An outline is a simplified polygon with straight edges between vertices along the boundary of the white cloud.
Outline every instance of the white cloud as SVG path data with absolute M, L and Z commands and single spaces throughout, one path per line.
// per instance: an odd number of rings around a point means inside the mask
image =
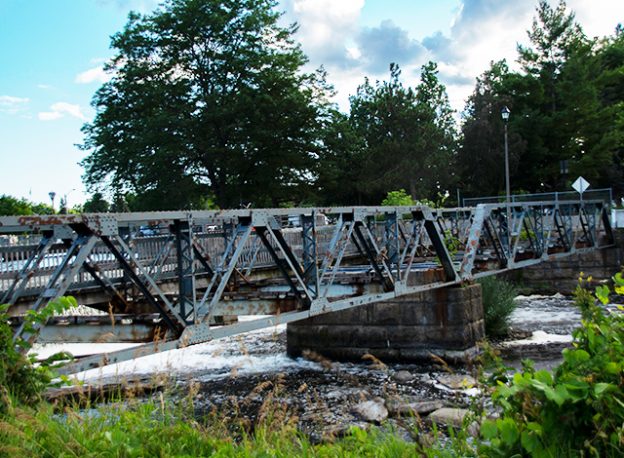
M 357 32 L 358 21 L 365 0 L 284 0 L 280 6 L 286 10 L 285 20 L 293 22 L 297 21 L 299 28 L 296 37 L 301 43 L 304 50 L 317 67 L 320 63 L 328 65 L 335 64 L 339 65 L 349 58 L 352 53 L 347 50 L 350 38 Z
M 323 65 L 329 70 L 329 80 L 338 91 L 336 100 L 344 111 L 348 109 L 348 95 L 353 94 L 367 75 L 371 80 L 388 78 L 388 61 L 398 61 L 401 66 L 403 81 L 409 85 L 417 85 L 421 66 L 430 59 L 438 62 L 440 79 L 446 84 L 452 106 L 457 110 L 463 110 L 466 99 L 472 91 L 477 77 L 489 68 L 490 62 L 506 58 L 511 68 L 517 70 L 517 43 L 528 44 L 527 32 L 536 13 L 537 0 L 516 2 L 502 2 L 498 0 L 461 0 L 455 18 L 449 18 L 450 30 L 445 33 L 441 31 L 419 40 L 414 37 L 418 30 L 406 30 L 384 21 L 384 17 L 379 17 L 379 26 L 362 28 L 359 24 L 362 9 L 366 7 L 364 0 L 285 0 L 279 5 L 286 10 L 285 20 L 299 23 L 297 38 L 302 44 L 303 49 L 310 58 L 308 70 Z M 576 18 L 588 36 L 602 36 L 613 33 L 618 18 L 624 17 L 624 2 L 611 0 L 568 0 L 568 8 L 576 12 Z M 415 7 L 411 14 L 422 9 Z M 553 7 L 557 0 L 552 0 Z
M 50 111 L 42 112 L 38 113 L 38 118 L 43 121 L 49 121 L 56 120 L 62 118 L 67 115 L 77 118 L 84 121 L 88 118 L 83 114 L 79 105 L 75 104 L 71 104 L 66 102 L 57 102 L 50 107 Z
M 620 0 L 594 0 L 590 2 L 586 0 L 568 0 L 567 4 L 569 8 L 575 11 L 576 15 L 576 20 L 582 25 L 586 35 L 590 37 L 599 36 L 603 36 L 607 34 L 613 34 L 615 28 L 619 22 L 623 22 L 624 18 L 624 3 Z
M 120 10 L 125 11 L 130 10 L 135 10 L 142 13 L 147 13 L 151 11 L 157 7 L 161 0 L 97 0 L 97 5 L 104 6 L 113 5 Z
M 50 111 L 52 112 L 42 112 L 38 113 L 38 118 L 43 121 L 50 121 L 62 118 L 63 114 L 60 112 L 54 111 Z
M 26 109 L 26 106 L 30 100 L 28 98 L 18 97 L 6 95 L 2 95 L 0 98 L 0 112 L 8 114 L 16 114 Z
M 97 66 L 81 73 L 76 76 L 75 82 L 81 84 L 87 84 L 95 82 L 104 83 L 111 79 L 111 75 L 105 72 L 102 66 Z

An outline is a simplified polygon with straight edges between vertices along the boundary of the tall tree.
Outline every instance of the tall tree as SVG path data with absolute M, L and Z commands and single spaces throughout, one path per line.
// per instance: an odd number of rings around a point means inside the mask
M 112 37 L 112 45 L 117 55 L 106 65 L 113 78 L 99 89 L 92 102 L 97 112 L 94 122 L 84 126 L 85 141 L 82 147 L 90 153 L 81 164 L 85 167 L 84 180 L 91 189 L 111 187 L 114 194 L 134 193 L 134 207 L 150 209 L 199 207 L 211 193 L 220 207 L 238 206 L 241 202 L 275 206 L 283 199 L 296 200 L 298 193 L 309 184 L 318 137 L 319 115 L 327 107 L 327 87 L 322 73 L 302 73 L 306 57 L 292 39 L 293 28 L 279 27 L 275 0 L 166 0 L 160 9 L 149 15 L 131 14 L 125 29 Z
M 509 106 L 515 111 L 510 91 L 517 83 L 511 82 L 518 77 L 510 72 L 505 60 L 497 62 L 492 62 L 490 68 L 477 79 L 475 90 L 469 98 L 463 116 L 461 146 L 458 151 L 457 163 L 460 186 L 465 195 L 478 196 L 488 196 L 497 195 L 505 190 L 504 158 L 504 126 L 500 113 L 502 107 Z M 514 179 L 518 168 L 518 160 L 525 146 L 515 127 L 516 113 L 512 115 L 509 141 L 510 173 Z
M 359 181 L 360 191 L 366 203 L 379 203 L 389 190 L 407 188 L 415 200 L 435 197 L 439 191 L 447 185 L 446 171 L 451 158 L 455 136 L 450 109 L 444 87 L 437 78 L 437 68 L 432 62 L 422 67 L 420 83 L 415 89 L 403 86 L 400 80 L 400 68 L 393 63 L 390 67 L 390 81 L 378 82 L 374 86 L 367 80 L 350 99 L 351 107 L 350 121 L 354 129 L 363 139 L 363 147 L 360 156 L 361 177 Z
M 586 74 L 577 79 L 577 83 L 586 85 L 583 89 L 565 84 L 565 80 L 572 74 L 565 69 L 576 55 L 576 63 L 585 62 L 591 47 L 575 17 L 574 12 L 569 11 L 564 1 L 560 0 L 556 7 L 552 7 L 546 0 L 540 0 L 532 28 L 528 33 L 530 47 L 518 46 L 519 61 L 524 71 L 524 76 L 514 96 L 515 113 L 514 118 L 520 116 L 520 121 L 515 124 L 527 143 L 526 151 L 521 160 L 524 173 L 515 180 L 516 186 L 533 191 L 561 189 L 563 185 L 560 173 L 560 161 L 571 159 L 570 147 L 572 139 L 576 137 L 568 108 L 574 105 L 573 100 L 578 102 L 588 94 L 581 94 L 590 82 Z

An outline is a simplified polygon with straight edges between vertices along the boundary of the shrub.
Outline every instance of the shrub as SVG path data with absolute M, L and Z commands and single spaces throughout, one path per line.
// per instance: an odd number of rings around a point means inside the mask
M 518 293 L 516 286 L 506 281 L 492 277 L 486 277 L 478 281 L 482 289 L 482 301 L 484 310 L 484 314 L 486 334 L 491 337 L 498 337 L 508 335 L 510 324 L 510 316 L 515 308 L 514 299 Z
M 71 356 L 65 354 L 57 354 L 35 364 L 35 355 L 26 355 L 31 346 L 28 342 L 19 337 L 15 342 L 7 313 L 9 305 L 0 305 L 0 413 L 4 413 L 10 403 L 14 400 L 22 404 L 32 404 L 40 400 L 42 392 L 49 384 L 55 375 L 54 370 L 59 360 L 67 359 Z M 64 297 L 52 302 L 38 312 L 28 311 L 24 318 L 24 328 L 26 332 L 34 332 L 34 326 L 39 323 L 45 323 L 50 316 L 69 307 L 77 305 L 74 298 Z
M 579 287 L 576 292 L 576 303 L 582 313 L 582 326 L 573 332 L 573 346 L 563 351 L 563 363 L 552 373 L 545 370 L 535 370 L 531 361 L 524 362 L 522 371 L 514 374 L 510 380 L 506 380 L 501 371 L 496 371 L 492 400 L 502 411 L 499 419 L 483 421 L 481 433 L 486 442 L 481 443 L 481 452 L 488 456 L 624 456 L 624 326 L 624 308 L 620 305 L 618 311 L 612 312 L 604 309 L 587 289 Z M 601 286 L 595 295 L 603 302 L 608 301 L 609 290 Z M 624 281 L 620 274 L 614 277 L 616 291 L 624 292 Z

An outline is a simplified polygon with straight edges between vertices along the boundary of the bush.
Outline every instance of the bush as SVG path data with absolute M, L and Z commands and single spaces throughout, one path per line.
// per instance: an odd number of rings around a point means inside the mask
M 0 413 L 6 412 L 8 406 L 14 401 L 27 405 L 33 404 L 39 401 L 42 393 L 49 384 L 55 375 L 54 370 L 57 366 L 58 361 L 70 358 L 68 354 L 56 354 L 45 360 L 35 363 L 35 356 L 26 354 L 32 345 L 19 337 L 15 342 L 7 313 L 9 305 L 0 305 Z M 74 298 L 61 298 L 52 302 L 38 312 L 28 311 L 24 318 L 26 332 L 34 332 L 34 326 L 39 323 L 45 323 L 50 316 L 69 307 L 77 305 Z
M 491 337 L 498 337 L 508 335 L 510 324 L 510 317 L 515 308 L 514 298 L 519 294 L 516 286 L 506 281 L 493 277 L 486 277 L 478 281 L 482 289 L 482 301 L 484 310 L 484 314 L 486 334 Z
M 611 312 L 598 305 L 597 298 L 582 286 L 576 290 L 576 303 L 582 313 L 582 326 L 573 332 L 573 346 L 563 351 L 563 362 L 554 373 L 544 370 L 535 370 L 531 361 L 524 362 L 522 371 L 514 374 L 510 380 L 506 379 L 505 371 L 494 371 L 492 400 L 502 411 L 498 419 L 484 421 L 480 432 L 486 441 L 481 444 L 481 452 L 488 456 L 624 456 L 624 314 L 624 307 L 618 306 L 619 311 Z M 609 291 L 606 286 L 601 286 L 595 295 L 603 302 L 608 301 Z M 615 278 L 616 292 L 624 293 L 624 281 L 619 273 Z

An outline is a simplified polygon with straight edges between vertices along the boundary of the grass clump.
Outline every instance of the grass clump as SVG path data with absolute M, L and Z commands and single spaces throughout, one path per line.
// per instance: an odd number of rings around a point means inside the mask
M 490 337 L 501 337 L 505 336 L 509 333 L 510 325 L 510 317 L 515 308 L 514 298 L 518 295 L 518 290 L 516 286 L 510 282 L 490 276 L 479 280 L 478 282 L 481 286 L 482 292 L 482 300 L 484 311 L 484 317 L 486 334 Z

